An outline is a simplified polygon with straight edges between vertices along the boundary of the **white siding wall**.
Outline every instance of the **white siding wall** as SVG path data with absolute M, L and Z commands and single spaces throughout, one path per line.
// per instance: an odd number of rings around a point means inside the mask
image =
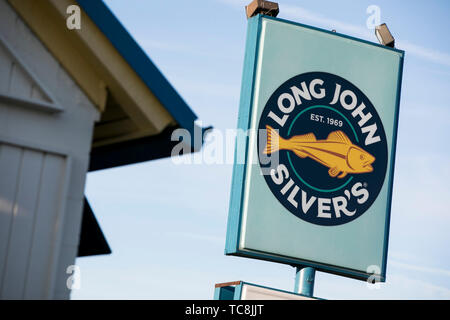
M 67 182 L 68 160 L 65 156 L 3 144 L 0 147 L 0 176 L 5 179 L 0 179 L 0 192 L 1 196 L 0 213 L 0 223 L 2 242 L 0 248 L 0 271 L 2 276 L 0 298 L 15 299 L 49 297 L 54 285 L 52 274 L 55 270 L 58 257 L 54 247 L 60 242 L 61 232 L 61 223 L 64 216 L 63 209 Z
M 50 298 L 67 299 L 70 293 L 66 286 L 68 266 L 74 264 L 78 246 L 83 200 L 85 177 L 88 166 L 94 120 L 98 120 L 99 112 L 56 60 L 5 0 L 0 0 L 0 298 L 31 299 Z

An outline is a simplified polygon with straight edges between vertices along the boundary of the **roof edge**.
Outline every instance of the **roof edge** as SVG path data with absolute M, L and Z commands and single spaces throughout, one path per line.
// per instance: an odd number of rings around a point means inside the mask
M 180 126 L 191 132 L 194 132 L 194 121 L 198 118 L 195 114 L 152 61 L 112 12 L 102 0 L 76 0 L 79 5 L 111 43 L 119 53 L 172 116 Z

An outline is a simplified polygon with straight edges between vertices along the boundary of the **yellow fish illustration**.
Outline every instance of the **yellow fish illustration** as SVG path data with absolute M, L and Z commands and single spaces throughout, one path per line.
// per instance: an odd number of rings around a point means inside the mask
M 282 150 L 289 150 L 295 153 L 299 157 L 304 158 L 308 157 L 329 168 L 328 174 L 332 177 L 344 178 L 347 174 L 373 172 L 372 164 L 376 158 L 358 146 L 353 144 L 344 132 L 340 131 L 331 132 L 326 140 L 317 140 L 313 133 L 295 136 L 289 139 L 284 139 L 279 136 L 278 132 L 269 126 L 266 126 L 267 132 L 267 144 L 263 154 L 270 154 Z

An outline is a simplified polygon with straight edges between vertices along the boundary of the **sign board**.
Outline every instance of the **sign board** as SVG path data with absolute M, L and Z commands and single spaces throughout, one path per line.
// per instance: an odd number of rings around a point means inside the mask
M 404 51 L 399 50 L 343 35 L 280 19 L 259 15 L 248 20 L 248 29 L 238 127 L 246 133 L 237 139 L 225 253 L 307 267 L 364 280 L 374 276 L 385 282 L 390 213 L 400 92 Z
M 216 284 L 215 289 L 215 300 L 318 300 L 317 298 L 309 297 L 299 294 L 287 291 L 249 283 L 241 281 L 228 283 Z

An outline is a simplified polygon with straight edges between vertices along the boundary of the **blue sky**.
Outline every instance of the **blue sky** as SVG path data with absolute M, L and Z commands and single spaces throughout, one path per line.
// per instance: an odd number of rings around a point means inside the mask
M 449 1 L 285 1 L 280 1 L 279 17 L 375 41 L 374 33 L 366 27 L 368 5 L 378 5 L 381 10 L 381 21 L 387 23 L 395 38 L 397 47 L 406 51 L 403 81 L 391 221 L 387 281 L 377 289 L 369 289 L 364 282 L 318 272 L 316 278 L 315 295 L 327 299 L 434 299 L 450 299 L 450 210 L 447 201 L 450 196 L 450 132 L 450 42 L 448 37 L 450 5 Z M 243 258 L 224 256 L 224 250 L 232 165 L 174 165 L 170 158 L 91 173 L 87 178 L 86 193 L 113 251 L 111 255 L 76 259 L 81 271 L 81 288 L 72 292 L 72 299 L 212 299 L 214 283 L 242 280 L 285 290 L 293 290 L 295 272 L 291 266 Z M 222 130 L 236 128 L 246 33 L 245 1 L 236 0 L 180 1 L 105 0 L 109 7 L 204 123 Z

